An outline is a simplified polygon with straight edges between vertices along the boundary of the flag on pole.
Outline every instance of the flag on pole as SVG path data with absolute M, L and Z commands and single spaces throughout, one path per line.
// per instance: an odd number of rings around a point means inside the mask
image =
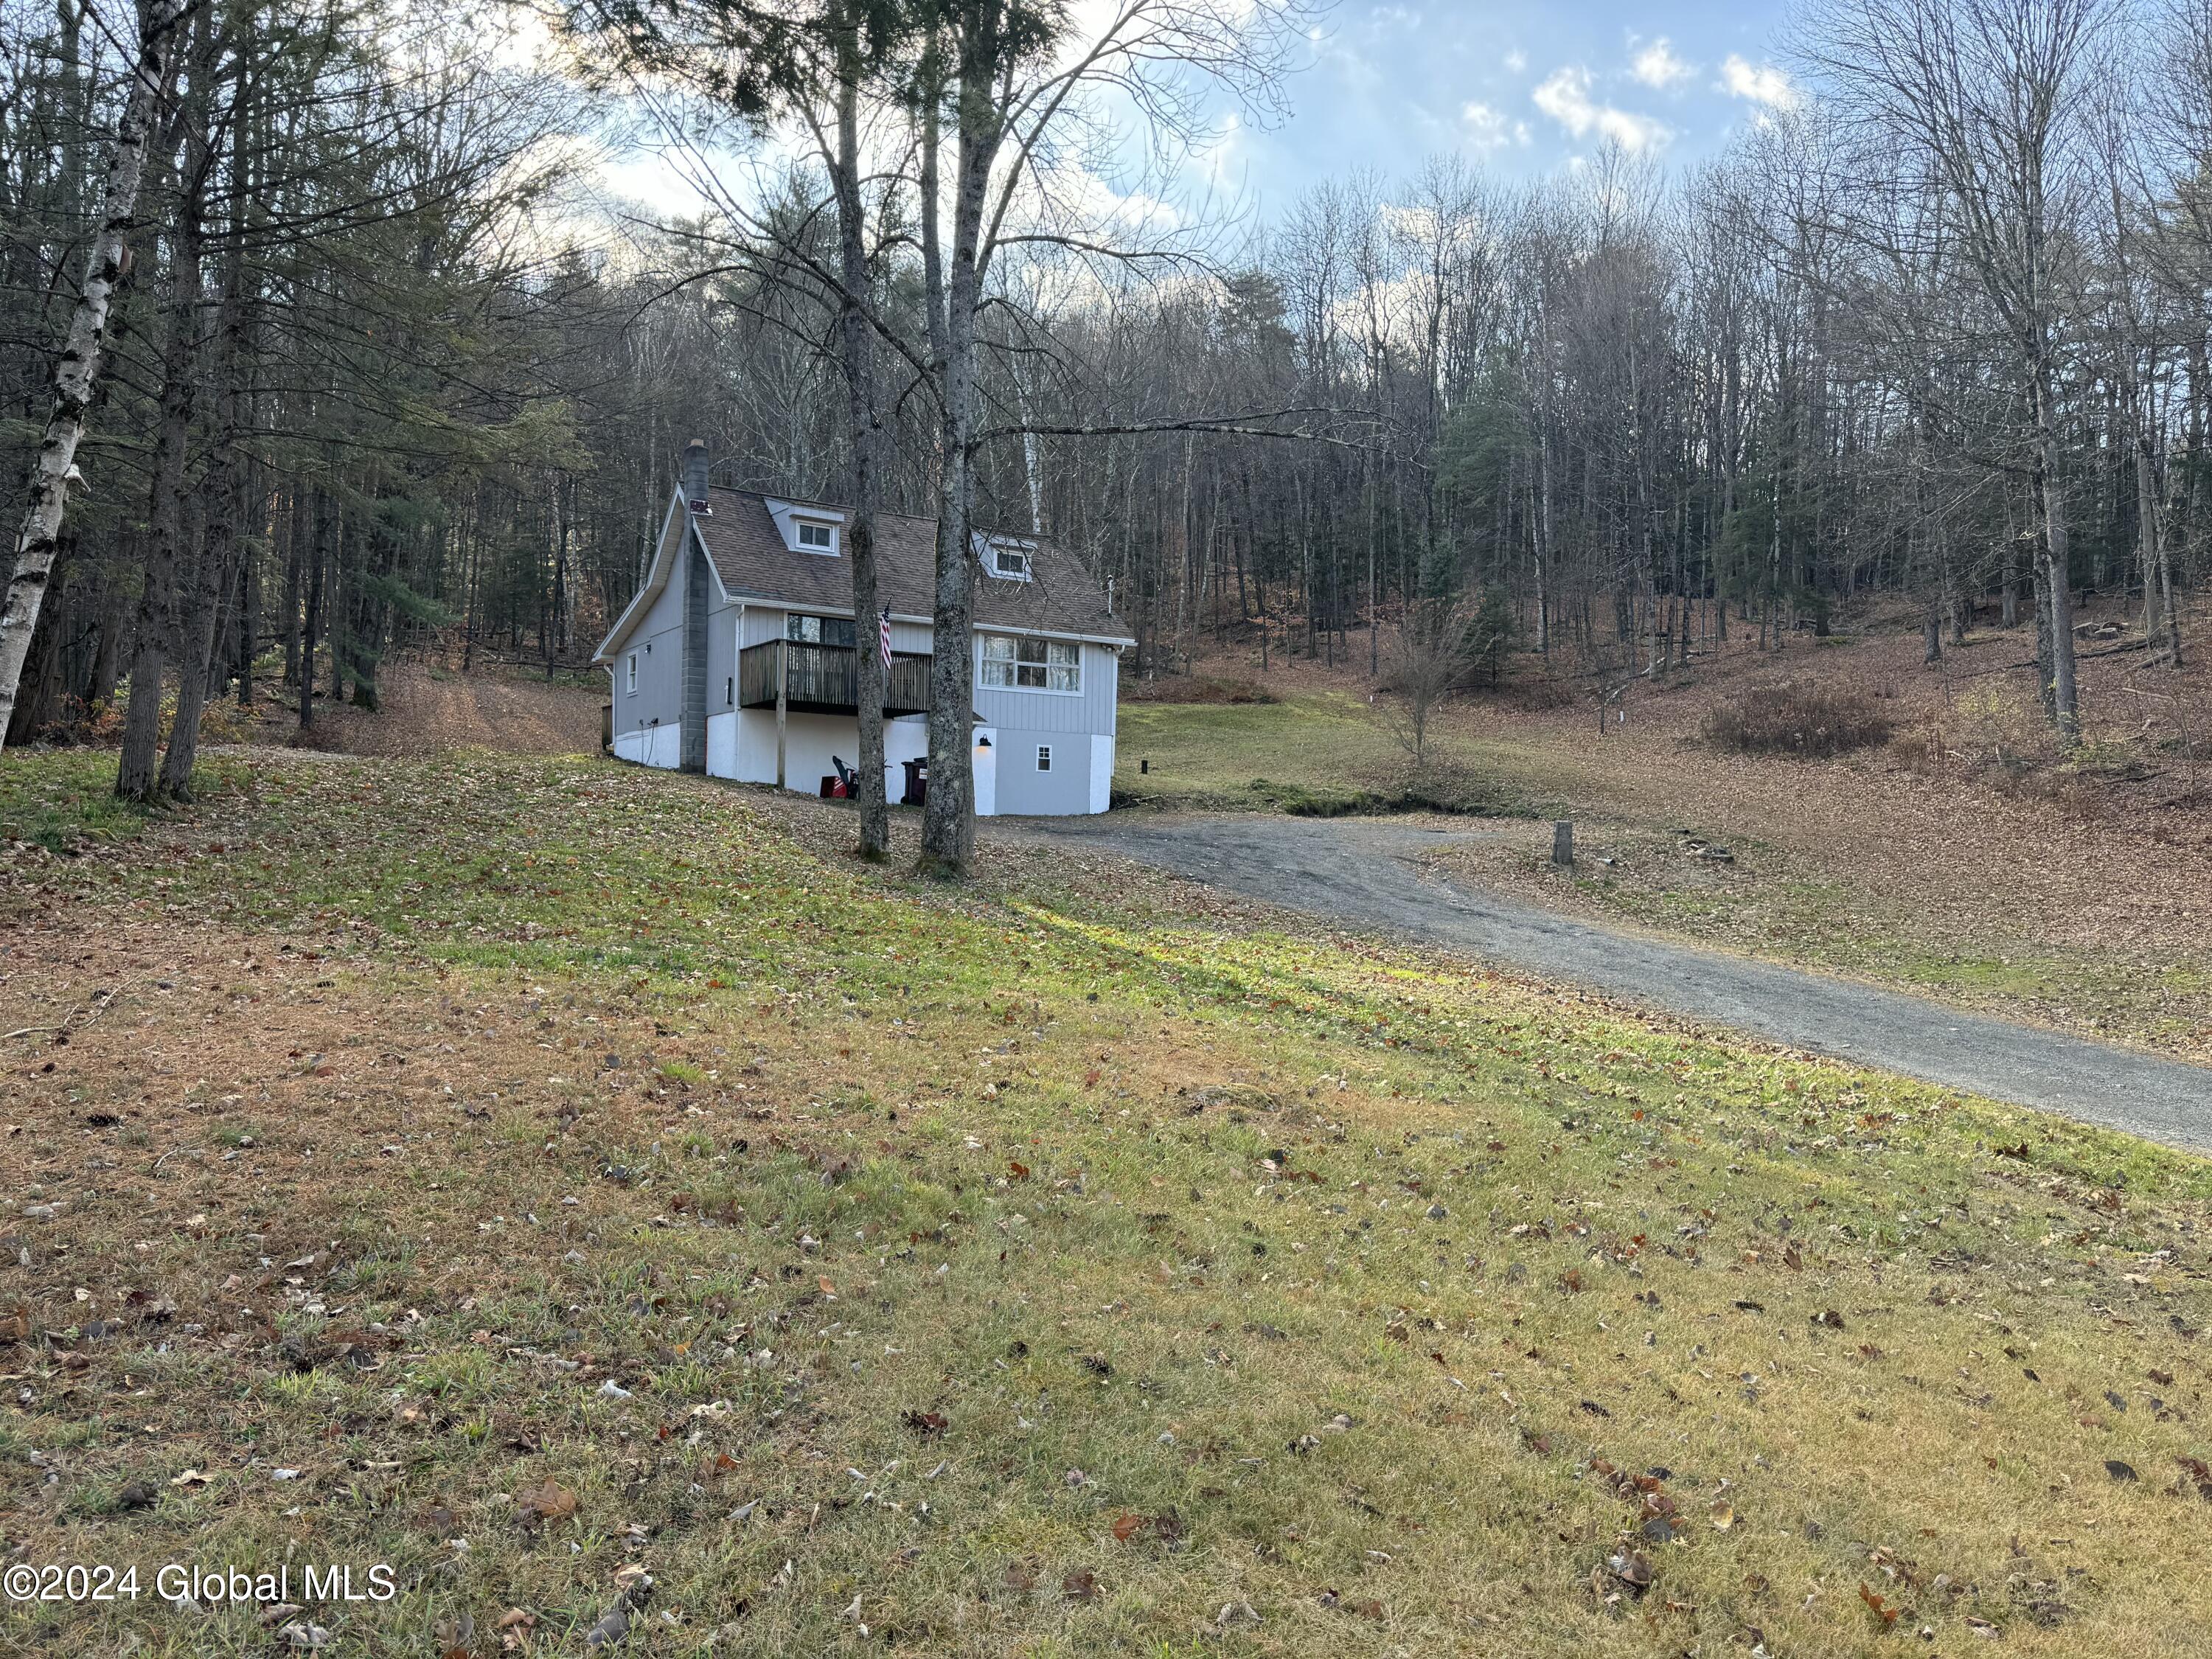
M 879 611 L 878 641 L 880 659 L 886 672 L 890 669 L 892 663 L 892 640 L 891 623 L 887 609 Z

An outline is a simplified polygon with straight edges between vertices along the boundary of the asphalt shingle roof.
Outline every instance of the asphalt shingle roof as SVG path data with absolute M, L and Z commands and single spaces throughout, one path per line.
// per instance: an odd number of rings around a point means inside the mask
M 842 542 L 836 556 L 793 551 L 786 544 L 766 503 L 770 499 L 761 493 L 716 487 L 709 491 L 709 514 L 696 521 L 726 590 L 738 598 L 849 614 L 852 608 L 852 569 Z M 1109 612 L 1103 591 L 1073 557 L 1046 539 L 1024 535 L 1018 539 L 1033 546 L 1030 580 L 1025 582 L 992 577 L 978 564 L 975 609 L 976 625 L 1027 629 L 1133 642 L 1125 622 Z M 933 616 L 936 520 L 884 513 L 876 520 L 879 601 L 896 616 Z M 833 503 L 793 502 L 842 511 Z

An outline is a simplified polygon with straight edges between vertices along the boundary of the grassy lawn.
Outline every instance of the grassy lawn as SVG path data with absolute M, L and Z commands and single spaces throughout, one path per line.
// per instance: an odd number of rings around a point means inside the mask
M 1968 1653 L 2193 1653 L 2212 1609 L 2198 1537 L 2212 1521 L 2204 1386 L 2212 1165 L 2107 1133 L 1697 1033 L 1260 914 L 1101 859 L 994 852 L 988 889 L 951 893 L 853 864 L 835 811 L 600 763 L 465 756 L 428 762 L 255 762 L 200 807 L 71 859 L 19 848 L 0 885 L 0 1018 L 8 1087 L 0 1509 L 10 1562 L 294 1568 L 294 1611 L 137 1601 L 7 1606 L 5 1642 L 52 1655 L 270 1654 L 328 1632 L 344 1654 L 577 1654 L 615 1634 L 640 1654 L 1335 1654 Z M 0 758 L 0 801 L 67 812 L 70 761 Z M 389 1602 L 303 1596 L 303 1568 L 389 1566 Z
M 1119 712 L 1115 790 L 1126 804 L 1174 809 L 1284 811 L 1316 815 L 1429 808 L 1513 817 L 1540 815 L 1558 796 L 1558 785 L 1534 757 L 1507 744 L 1480 740 L 1460 726 L 1438 723 L 1425 769 L 1417 776 L 1407 749 L 1371 708 L 1346 693 L 1334 691 L 1290 695 L 1267 704 L 1125 704 Z
M 0 766 L 0 837 L 35 845 L 50 853 L 63 853 L 130 839 L 140 831 L 146 816 L 142 810 L 118 800 L 112 793 L 118 758 L 112 750 L 82 750 L 41 755 L 35 763 Z M 229 770 L 217 763 L 204 775 L 219 787 Z

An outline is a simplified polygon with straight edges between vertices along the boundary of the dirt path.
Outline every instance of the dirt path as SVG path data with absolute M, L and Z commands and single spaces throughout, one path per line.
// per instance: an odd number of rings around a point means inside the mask
M 1448 883 L 1422 864 L 1423 856 L 1468 833 L 1374 818 L 1322 820 L 1244 816 L 1122 816 L 996 825 L 991 833 L 1080 842 L 1267 902 L 1456 949 L 1699 1019 L 1966 1091 L 2049 1109 L 2179 1146 L 2212 1151 L 2212 1070 L 1953 1009 L 1930 1000 L 1611 928 Z
M 318 719 L 336 746 L 347 752 L 386 757 L 416 756 L 462 748 L 486 748 L 525 754 L 589 753 L 598 749 L 602 690 L 479 672 L 465 675 L 403 665 L 383 676 L 381 710 L 373 716 L 343 705 L 319 709 Z

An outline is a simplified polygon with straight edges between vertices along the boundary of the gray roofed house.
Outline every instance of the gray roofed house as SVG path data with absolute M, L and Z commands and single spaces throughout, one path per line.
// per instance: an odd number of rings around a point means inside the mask
M 638 763 L 817 793 L 857 760 L 856 651 L 878 647 L 876 625 L 854 619 L 842 507 L 707 485 L 705 445 L 694 440 L 645 580 L 595 655 L 611 672 L 613 752 Z M 976 805 L 979 814 L 1072 814 L 1106 811 L 1113 771 L 1119 653 L 1135 642 L 1100 586 L 1066 551 L 1037 536 L 991 532 L 975 537 L 978 569 L 969 678 L 974 699 Z M 886 788 L 891 800 L 913 799 L 926 755 L 936 532 L 934 520 L 888 514 L 878 515 L 878 597 L 890 621 L 893 659 L 885 707 Z

